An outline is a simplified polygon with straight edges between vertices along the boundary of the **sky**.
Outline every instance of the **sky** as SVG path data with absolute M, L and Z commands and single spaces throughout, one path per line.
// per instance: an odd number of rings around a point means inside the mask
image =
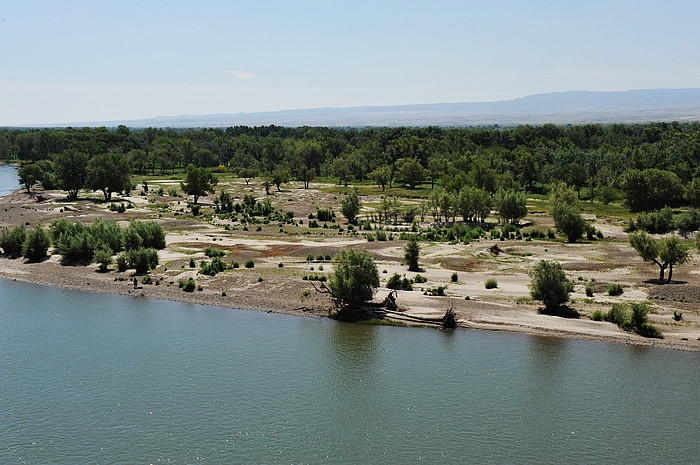
M 577 90 L 614 91 L 637 89 L 700 88 L 700 3 L 696 0 L 524 0 L 400 1 L 378 0 L 290 0 L 286 1 L 202 0 L 195 1 L 117 0 L 0 0 L 0 126 L 127 120 L 163 116 L 272 111 L 290 109 L 508 100 L 533 94 Z

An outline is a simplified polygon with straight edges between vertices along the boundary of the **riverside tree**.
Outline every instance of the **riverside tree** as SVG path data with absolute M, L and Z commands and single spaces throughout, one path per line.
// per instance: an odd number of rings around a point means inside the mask
M 330 277 L 328 285 L 330 293 L 333 298 L 346 304 L 355 305 L 364 303 L 372 299 L 376 290 L 379 286 L 379 273 L 371 255 L 367 250 L 358 251 L 351 249 L 345 249 L 335 255 L 332 262 L 334 270 Z
M 50 239 L 49 235 L 42 227 L 37 225 L 36 228 L 28 233 L 22 247 L 22 253 L 23 257 L 31 261 L 38 261 L 47 256 L 47 252 L 50 244 Z
M 43 178 L 43 171 L 38 164 L 34 163 L 26 165 L 19 169 L 18 174 L 19 179 L 20 183 L 24 185 L 28 193 L 30 193 L 32 188 L 37 182 Z
M 86 186 L 87 168 L 89 158 L 87 154 L 75 150 L 69 149 L 56 156 L 54 160 L 54 168 L 58 183 L 60 187 L 68 192 L 68 199 L 77 199 L 78 191 Z
M 569 301 L 569 295 L 573 290 L 573 283 L 567 279 L 560 264 L 555 261 L 540 260 L 528 273 L 532 280 L 530 286 L 533 299 L 542 301 L 548 311 L 555 310 L 565 303 Z
M 685 263 L 690 259 L 690 254 L 675 235 L 661 240 L 657 240 L 644 231 L 640 230 L 630 234 L 629 239 L 630 244 L 638 253 L 645 262 L 653 262 L 660 268 L 659 281 L 660 285 L 664 283 L 664 276 L 666 268 L 670 269 L 666 283 L 671 283 L 672 277 L 673 266 Z

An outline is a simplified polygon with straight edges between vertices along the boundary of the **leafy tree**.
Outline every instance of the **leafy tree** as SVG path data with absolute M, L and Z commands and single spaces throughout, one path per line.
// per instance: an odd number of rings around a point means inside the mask
M 341 203 L 341 210 L 343 214 L 347 218 L 349 223 L 355 223 L 358 214 L 360 209 L 360 201 L 356 190 L 354 189 L 347 194 Z
M 244 179 L 247 186 L 249 183 L 249 181 L 257 176 L 257 170 L 253 168 L 243 168 L 239 170 L 238 175 L 239 177 Z
M 675 205 L 683 197 L 683 186 L 681 181 L 675 173 L 655 168 L 643 170 L 630 169 L 625 172 L 622 179 L 622 189 L 624 190 L 628 207 L 633 211 L 648 211 L 657 210 L 666 205 Z
M 506 223 L 518 224 L 520 220 L 526 216 L 528 211 L 526 203 L 526 199 L 524 193 L 513 190 L 506 191 L 502 189 L 496 193 L 495 200 L 495 207 L 498 211 L 502 223 Z
M 532 280 L 530 285 L 531 289 L 531 296 L 536 300 L 540 300 L 544 303 L 546 310 L 554 310 L 569 301 L 569 295 L 573 290 L 573 283 L 567 279 L 559 263 L 555 261 L 550 261 L 540 260 L 528 273 Z
M 690 255 L 687 249 L 682 245 L 680 240 L 675 235 L 662 240 L 659 249 L 659 258 L 664 262 L 668 264 L 669 271 L 668 276 L 667 283 L 671 283 L 672 280 L 673 266 L 683 264 L 689 261 Z
M 425 170 L 417 158 L 415 157 L 410 159 L 404 158 L 397 160 L 395 164 L 399 178 L 403 180 L 404 184 L 408 184 L 411 189 L 415 189 L 417 184 L 421 182 L 425 179 Z
M 554 187 L 550 200 L 551 209 L 551 213 L 555 223 L 556 229 L 566 235 L 568 242 L 574 242 L 582 237 L 588 225 L 586 221 L 582 218 L 580 211 L 580 202 L 576 193 L 568 188 L 565 183 L 561 183 Z
M 91 158 L 87 165 L 86 182 L 87 187 L 93 190 L 101 190 L 106 201 L 111 200 L 112 193 L 127 190 L 130 186 L 130 167 L 127 158 L 123 154 L 117 153 L 104 153 Z
M 391 167 L 387 166 L 381 166 L 372 171 L 368 176 L 384 191 L 387 184 L 391 185 L 392 173 Z
M 348 304 L 361 304 L 372 299 L 375 291 L 379 286 L 379 274 L 371 254 L 367 250 L 357 251 L 350 249 L 344 249 L 333 257 L 333 264 L 334 270 L 330 277 L 328 287 L 333 298 Z
M 700 177 L 695 177 L 687 188 L 686 191 L 686 197 L 688 204 L 696 208 L 700 207 Z
M 271 179 L 272 183 L 277 187 L 278 192 L 281 191 L 280 187 L 282 183 L 287 183 L 290 179 L 290 175 L 289 171 L 285 168 L 280 167 L 276 169 L 272 172 Z
M 408 240 L 404 248 L 404 257 L 409 268 L 409 271 L 420 271 L 419 262 L 419 258 L 420 248 L 419 244 L 415 235 L 411 235 Z
M 0 246 L 5 254 L 13 257 L 17 257 L 21 256 L 24 243 L 26 239 L 26 232 L 23 225 L 18 225 L 11 229 L 4 228 L 0 236 Z
M 431 182 L 431 189 L 434 189 L 435 181 L 444 175 L 448 170 L 448 160 L 444 156 L 438 155 L 434 155 L 429 158 L 428 163 L 428 172 L 430 176 Z
M 477 221 L 484 222 L 491 210 L 491 196 L 484 190 L 472 186 L 470 187 L 463 187 L 456 196 L 454 205 L 455 213 L 460 214 L 465 222 L 470 221 Z
M 40 226 L 35 226 L 37 227 L 28 233 L 22 247 L 22 253 L 23 257 L 31 261 L 38 261 L 47 256 L 47 252 L 50 244 L 50 238 L 47 232 Z
M 666 283 L 671 283 L 673 265 L 686 263 L 690 257 L 689 253 L 685 247 L 683 247 L 679 239 L 674 236 L 660 240 L 656 240 L 644 231 L 640 230 L 629 235 L 630 244 L 638 253 L 645 262 L 653 262 L 660 268 L 659 281 L 661 285 L 664 281 L 665 268 L 669 267 L 669 275 Z
M 20 183 L 24 185 L 28 193 L 30 193 L 32 188 L 38 181 L 42 179 L 44 175 L 43 171 L 38 164 L 34 163 L 26 165 L 19 169 L 18 174 Z
M 87 172 L 87 166 L 89 159 L 88 154 L 69 149 L 55 156 L 54 163 L 54 168 L 58 183 L 60 187 L 68 192 L 68 198 L 73 199 L 77 198 L 78 191 L 85 187 Z
M 185 180 L 181 185 L 182 191 L 189 195 L 193 195 L 193 201 L 196 205 L 200 196 L 215 192 L 213 187 L 217 184 L 217 180 L 208 168 L 200 168 L 191 164 L 187 166 L 186 171 Z
M 126 255 L 130 268 L 134 268 L 137 273 L 145 273 L 152 269 L 156 268 L 158 264 L 158 255 L 156 250 L 152 248 L 142 248 L 129 250 Z

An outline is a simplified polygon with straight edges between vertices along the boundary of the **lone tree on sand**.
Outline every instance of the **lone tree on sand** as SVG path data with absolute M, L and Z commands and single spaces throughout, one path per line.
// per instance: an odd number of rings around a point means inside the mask
M 690 254 L 683 246 L 680 241 L 675 235 L 661 240 L 656 240 L 650 235 L 644 231 L 640 230 L 633 233 L 629 236 L 630 245 L 634 248 L 645 262 L 653 262 L 660 268 L 659 283 L 663 285 L 665 271 L 668 266 L 669 272 L 666 283 L 670 283 L 672 279 L 673 265 L 686 263 L 690 258 Z
M 411 235 L 406 243 L 404 251 L 405 251 L 404 257 L 409 268 L 409 271 L 420 271 L 419 262 L 418 264 L 419 257 L 420 247 L 415 235 Z
M 569 301 L 569 293 L 573 291 L 573 283 L 566 278 L 561 266 L 558 262 L 541 260 L 528 273 L 532 280 L 530 286 L 533 299 L 542 301 L 548 311 L 555 310 L 563 304 Z
M 379 285 L 379 276 L 377 268 L 370 253 L 366 250 L 358 251 L 346 249 L 335 255 L 332 262 L 334 270 L 330 277 L 328 287 L 333 298 L 348 304 L 355 305 L 364 303 L 372 299 L 375 292 Z
M 182 191 L 189 195 L 193 195 L 193 201 L 196 205 L 200 196 L 215 192 L 213 187 L 217 184 L 217 180 L 208 169 L 194 166 L 193 164 L 187 165 L 185 179 L 181 185 Z

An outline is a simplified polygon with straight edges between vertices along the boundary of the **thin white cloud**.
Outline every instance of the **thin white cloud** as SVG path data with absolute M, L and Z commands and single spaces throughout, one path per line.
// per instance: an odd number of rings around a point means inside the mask
M 256 78 L 255 74 L 250 72 L 239 70 L 225 70 L 221 73 L 231 75 L 238 79 L 243 80 L 252 80 Z

